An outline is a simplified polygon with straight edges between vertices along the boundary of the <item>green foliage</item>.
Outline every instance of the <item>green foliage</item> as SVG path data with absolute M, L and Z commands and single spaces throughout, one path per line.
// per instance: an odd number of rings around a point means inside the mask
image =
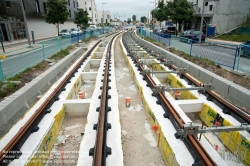
M 68 20 L 69 12 L 66 6 L 67 5 L 67 1 L 65 0 L 47 0 L 47 14 L 45 16 L 45 22 L 49 23 L 50 24 L 58 24 L 58 36 L 59 34 L 59 24 L 64 24 L 64 22 Z
M 127 23 L 130 24 L 131 22 L 131 18 L 128 18 Z
M 143 23 L 145 23 L 147 19 L 144 15 L 143 17 L 140 18 L 140 21 Z
M 136 20 L 136 15 L 133 15 L 132 18 L 133 22 L 137 21 Z
M 95 36 L 92 36 L 81 41 L 87 43 L 89 42 L 89 41 L 93 39 L 96 40 L 98 37 L 94 35 Z
M 250 27 L 250 15 L 247 15 L 246 21 L 244 23 L 243 22 L 241 26 L 244 27 Z
M 200 57 L 200 61 L 206 64 L 215 66 L 216 64 L 212 61 L 206 58 L 202 57 L 201 59 Z
M 250 34 L 226 34 L 216 37 L 216 39 L 226 40 L 229 41 L 244 42 L 250 39 Z
M 67 50 L 62 50 L 52 56 L 52 58 L 57 58 L 55 57 L 59 58 L 63 58 L 69 54 L 69 51 Z
M 75 18 L 74 23 L 78 25 L 82 28 L 84 29 L 89 26 L 88 23 L 89 19 L 90 20 L 88 16 L 88 12 L 87 11 L 80 8 L 80 10 L 79 8 L 75 14 Z
M 0 99 L 1 99 L 8 96 L 10 94 L 11 94 L 20 88 L 21 85 L 17 85 L 14 83 L 8 82 L 4 83 L 0 82 Z
M 194 16 L 194 12 L 195 14 L 193 7 L 191 3 L 186 0 L 174 0 L 173 2 L 169 2 L 168 1 L 167 6 L 164 7 L 165 12 L 174 22 L 178 23 L 189 22 Z

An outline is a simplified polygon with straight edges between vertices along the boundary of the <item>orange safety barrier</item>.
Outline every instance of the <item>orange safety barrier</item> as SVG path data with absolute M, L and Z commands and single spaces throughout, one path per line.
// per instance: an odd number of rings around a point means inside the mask
M 175 99 L 180 99 L 181 97 L 181 91 L 177 90 L 175 92 Z
M 126 106 L 129 107 L 130 105 L 131 98 L 130 97 L 126 97 Z
M 85 92 L 78 92 L 78 94 L 79 98 L 84 99 L 85 97 Z

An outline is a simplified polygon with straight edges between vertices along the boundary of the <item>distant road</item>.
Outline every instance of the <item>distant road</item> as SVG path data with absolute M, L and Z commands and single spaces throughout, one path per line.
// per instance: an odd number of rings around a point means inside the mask
M 5 77 L 9 77 L 33 65 L 38 63 L 38 62 L 42 61 L 42 59 L 46 58 L 59 51 L 62 46 L 62 48 L 66 47 L 71 44 L 71 40 L 67 39 L 62 39 L 60 43 L 62 44 L 60 45 L 59 46 L 57 42 L 45 42 L 45 46 L 44 53 L 45 57 L 43 57 L 43 52 L 42 48 L 37 48 L 31 51 L 17 55 L 11 57 L 4 60 L 2 60 L 2 65 L 3 73 Z

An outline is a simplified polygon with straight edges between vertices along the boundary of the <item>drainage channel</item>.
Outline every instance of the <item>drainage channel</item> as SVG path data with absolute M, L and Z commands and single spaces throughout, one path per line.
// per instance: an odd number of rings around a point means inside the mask
M 148 118 L 145 114 L 145 110 L 143 106 L 142 100 L 138 96 L 138 90 L 135 83 L 134 78 L 130 75 L 129 70 L 125 62 L 125 58 L 123 56 L 122 50 L 120 46 L 120 37 L 115 46 L 115 69 L 117 87 L 119 102 L 120 117 L 122 132 L 122 143 L 124 162 L 124 166 L 135 165 L 152 165 L 163 166 L 164 163 L 159 150 L 157 146 L 157 140 L 155 140 L 155 136 L 157 132 L 152 130 L 150 126 Z M 126 104 L 126 97 L 130 97 L 130 104 Z
M 178 93 L 178 98 L 176 91 L 161 91 L 164 95 L 170 102 L 172 106 L 186 123 L 191 122 L 197 122 L 201 125 L 202 120 L 204 125 L 211 126 L 211 122 L 215 121 L 213 117 L 218 117 L 222 116 L 224 121 L 222 121 L 223 125 L 229 121 L 233 122 L 240 125 L 241 124 L 225 114 L 223 115 L 223 110 L 212 102 L 207 100 L 207 96 L 203 95 L 200 91 L 193 91 L 189 90 Z M 141 66 L 145 69 L 149 68 L 150 74 L 145 74 L 148 76 L 150 75 L 155 83 L 156 84 L 170 89 L 174 87 L 186 87 L 190 88 L 197 87 L 193 85 L 189 86 L 190 82 L 186 82 L 181 75 L 175 74 L 175 72 L 171 73 L 165 71 L 169 71 L 170 65 L 167 65 L 165 59 L 164 61 L 156 60 L 160 58 L 151 55 L 148 51 L 141 51 L 141 46 L 136 43 L 131 42 L 131 36 L 124 36 L 125 41 L 127 44 L 125 45 L 130 55 L 133 54 L 133 57 L 131 57 L 134 61 L 137 67 Z M 216 164 L 221 165 L 245 165 L 240 162 L 247 162 L 247 158 L 248 150 L 240 150 L 241 146 L 241 142 L 247 141 L 249 134 L 247 131 L 241 131 L 237 133 L 242 140 L 237 141 L 238 143 L 237 147 L 233 147 L 238 149 L 235 156 L 227 150 L 231 140 L 232 143 L 236 142 L 235 138 L 227 139 L 227 147 L 223 146 L 225 143 L 225 137 L 221 137 L 224 132 L 220 133 L 208 133 L 204 134 L 200 142 L 203 147 L 216 162 Z M 176 147 L 170 144 L 171 147 L 174 153 L 176 158 L 178 158 L 178 153 L 174 152 Z M 199 163 L 196 158 L 192 149 L 190 152 L 193 156 L 195 160 L 195 163 Z M 156 96 L 158 99 L 157 103 L 163 105 L 164 101 L 160 99 Z M 165 112 L 164 116 L 169 118 L 169 112 L 167 117 Z M 169 108 L 165 108 L 165 111 L 169 111 Z M 235 134 L 234 132 L 230 132 L 230 135 Z M 144 77 L 146 75 L 141 72 L 141 73 Z M 214 110 L 218 111 L 217 115 Z M 167 140 L 168 144 L 171 141 Z M 167 154 L 163 154 L 164 157 Z M 129 42 L 125 40 L 130 40 Z M 186 147 L 189 148 L 190 145 Z M 167 162 L 165 159 L 165 163 Z

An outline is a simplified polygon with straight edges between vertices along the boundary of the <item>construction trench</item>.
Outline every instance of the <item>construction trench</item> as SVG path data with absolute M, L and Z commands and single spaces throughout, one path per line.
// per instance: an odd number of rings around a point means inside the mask
M 3 165 L 117 165 L 232 165 L 250 165 L 250 157 L 249 115 L 244 112 L 228 114 L 229 109 L 225 110 L 222 103 L 218 104 L 220 100 L 212 96 L 212 84 L 199 82 L 197 78 L 190 77 L 187 69 L 177 67 L 174 63 L 151 50 L 140 42 L 137 36 L 133 31 L 112 34 L 94 43 L 50 88 L 42 97 L 25 115 L 0 141 L 1 161 Z M 20 126 L 25 126 L 38 110 L 44 115 L 37 115 L 38 120 L 33 120 L 34 124 L 29 127 L 22 127 L 24 133 L 19 136 Z M 10 155 L 13 151 L 19 155 Z M 3 153 L 4 150 L 10 153 Z M 25 134 L 28 130 L 29 135 Z

